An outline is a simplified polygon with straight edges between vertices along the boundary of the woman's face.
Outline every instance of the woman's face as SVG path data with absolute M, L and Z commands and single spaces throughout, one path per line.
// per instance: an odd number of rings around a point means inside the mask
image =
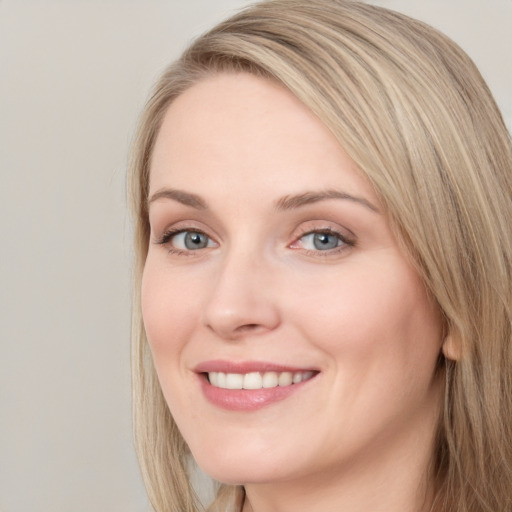
M 370 184 L 323 124 L 290 93 L 271 81 L 245 74 L 221 74 L 202 80 L 176 99 L 166 113 L 152 157 L 149 200 L 151 235 L 142 284 L 142 305 L 145 327 L 163 392 L 180 431 L 202 469 L 220 481 L 235 483 L 295 481 L 313 476 L 338 476 L 363 464 L 381 464 L 398 460 L 407 467 L 416 452 L 429 452 L 439 411 L 440 383 L 435 369 L 442 341 L 440 317 L 415 270 L 393 236 L 387 218 Z

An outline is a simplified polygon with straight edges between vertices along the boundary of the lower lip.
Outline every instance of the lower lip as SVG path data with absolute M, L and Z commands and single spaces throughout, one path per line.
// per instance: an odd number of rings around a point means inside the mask
M 216 406 L 231 411 L 254 411 L 284 400 L 300 390 L 316 377 L 313 377 L 300 383 L 287 386 L 279 386 L 272 388 L 265 388 L 254 390 L 237 389 L 235 390 L 216 387 L 210 384 L 206 377 L 203 373 L 200 377 L 202 390 L 207 400 Z

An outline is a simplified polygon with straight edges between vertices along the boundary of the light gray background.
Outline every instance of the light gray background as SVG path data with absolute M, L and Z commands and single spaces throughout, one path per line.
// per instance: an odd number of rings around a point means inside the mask
M 138 113 L 157 74 L 193 37 L 248 1 L 239 0 L 0 0 L 0 285 L 1 295 L 0 344 L 0 512 L 145 512 L 149 510 L 136 465 L 131 436 L 129 376 L 130 241 L 129 222 L 125 206 L 125 172 L 127 152 Z M 440 28 L 462 45 L 479 65 L 496 96 L 511 129 L 512 116 L 512 0 L 383 0 L 376 2 L 418 17 Z

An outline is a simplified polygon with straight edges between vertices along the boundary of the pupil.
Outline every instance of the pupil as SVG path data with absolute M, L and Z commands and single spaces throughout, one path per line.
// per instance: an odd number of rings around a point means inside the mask
M 315 248 L 320 249 L 331 249 L 337 247 L 338 241 L 336 237 L 332 235 L 325 233 L 317 233 L 314 237 L 314 242 Z
M 185 238 L 185 246 L 189 249 L 195 249 L 202 248 L 206 247 L 207 243 L 206 236 L 200 233 L 196 233 L 192 232 L 187 234 Z

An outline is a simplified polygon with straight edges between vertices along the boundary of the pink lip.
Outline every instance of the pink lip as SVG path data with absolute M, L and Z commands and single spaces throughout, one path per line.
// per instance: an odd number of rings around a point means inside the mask
M 289 372 L 306 371 L 310 369 L 296 368 L 264 362 L 231 362 L 218 360 L 201 363 L 194 368 L 198 375 L 202 391 L 206 399 L 212 404 L 225 410 L 245 412 L 254 411 L 281 401 L 289 397 L 302 389 L 315 379 L 315 377 L 297 384 L 287 386 L 254 390 L 232 390 L 211 386 L 205 374 L 209 372 L 240 373 L 276 371 L 274 372 Z
M 268 362 L 260 361 L 243 361 L 237 362 L 221 360 L 204 361 L 193 368 L 196 373 L 220 372 L 229 373 L 241 373 L 239 374 L 254 372 L 287 372 L 310 371 L 317 371 L 313 368 L 295 367 L 280 365 Z

